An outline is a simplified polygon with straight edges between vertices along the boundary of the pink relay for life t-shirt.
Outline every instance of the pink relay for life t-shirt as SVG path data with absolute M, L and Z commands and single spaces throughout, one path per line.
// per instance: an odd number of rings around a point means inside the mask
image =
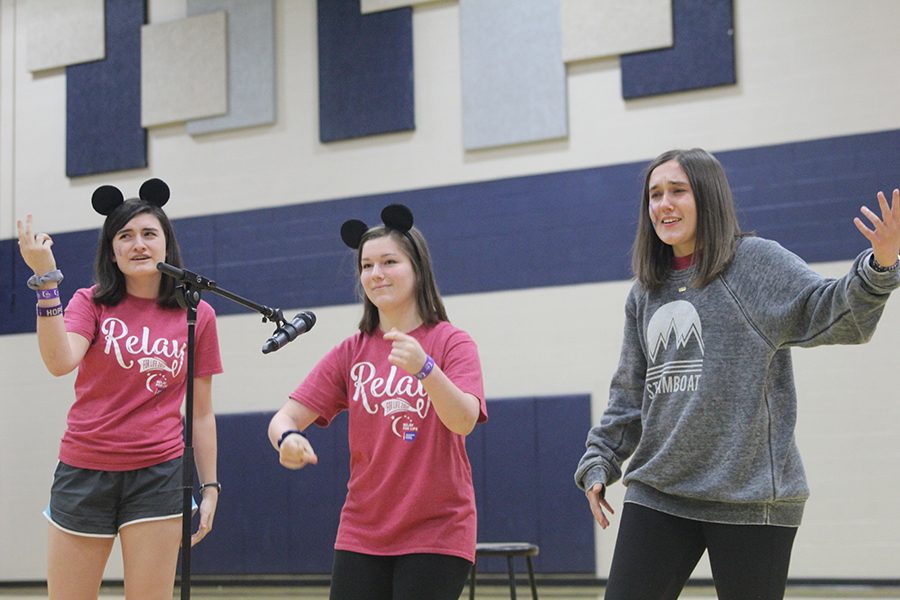
M 427 553 L 454 555 L 473 562 L 477 529 L 474 491 L 464 436 L 451 432 L 439 419 L 423 387 L 415 377 L 388 362 L 391 345 L 379 330 L 371 335 L 356 333 L 332 349 L 290 396 L 318 414 L 317 425 L 326 426 L 341 410 L 349 410 L 350 481 L 335 545 L 336 549 L 376 555 Z M 479 423 L 487 419 L 481 367 L 475 343 L 468 334 L 445 321 L 433 326 L 421 326 L 410 333 L 458 388 L 477 397 L 480 403 Z
M 87 339 L 90 345 L 78 369 L 75 385 L 75 401 L 68 413 L 66 431 L 62 439 L 59 458 L 64 463 L 84 469 L 119 471 L 139 469 L 179 457 L 183 454 L 183 429 L 181 407 L 186 388 L 187 330 L 186 315 L 184 309 L 159 307 L 155 299 L 145 299 L 127 295 L 116 307 L 97 304 L 92 301 L 92 289 L 83 288 L 76 291 L 64 314 L 66 329 Z M 199 304 L 195 332 L 195 377 L 204 377 L 222 372 L 214 310 L 202 300 Z

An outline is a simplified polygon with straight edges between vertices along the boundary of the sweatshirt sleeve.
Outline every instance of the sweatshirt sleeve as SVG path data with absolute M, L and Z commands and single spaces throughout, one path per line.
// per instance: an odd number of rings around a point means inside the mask
M 748 251 L 737 269 L 730 270 L 725 276 L 725 281 L 748 318 L 774 349 L 789 346 L 809 347 L 828 344 L 860 344 L 868 341 L 874 332 L 890 293 L 900 285 L 900 272 L 878 273 L 870 265 L 871 250 L 864 251 L 856 257 L 848 273 L 839 279 L 825 278 L 816 273 L 800 258 L 774 242 L 751 237 L 742 243 Z
M 600 425 L 589 430 L 586 443 L 586 451 L 579 462 L 574 476 L 576 485 L 583 490 L 589 489 L 596 483 L 608 485 L 618 480 L 622 474 L 621 465 L 634 451 L 642 435 L 642 406 L 646 372 L 646 358 L 637 315 L 637 283 L 629 295 L 626 307 L 626 321 L 622 348 L 619 364 L 611 382 L 608 406 L 602 415 Z

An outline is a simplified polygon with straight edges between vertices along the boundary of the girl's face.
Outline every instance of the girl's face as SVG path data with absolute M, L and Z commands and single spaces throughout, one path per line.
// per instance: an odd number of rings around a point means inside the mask
M 693 253 L 696 239 L 697 215 L 695 197 L 687 176 L 678 162 L 671 160 L 656 167 L 651 173 L 649 179 L 649 215 L 657 235 L 662 242 L 671 246 L 676 257 L 684 257 Z
M 366 241 L 362 249 L 360 263 L 360 281 L 367 297 L 381 312 L 416 311 L 417 307 L 415 297 L 416 279 L 412 262 L 403 251 L 397 241 L 390 236 L 383 236 Z
M 113 260 L 127 280 L 134 278 L 140 278 L 152 276 L 157 278 L 160 274 L 156 267 L 158 262 L 164 262 L 166 258 L 166 240 L 159 219 L 151 213 L 141 213 L 133 218 L 113 236 L 112 244 Z

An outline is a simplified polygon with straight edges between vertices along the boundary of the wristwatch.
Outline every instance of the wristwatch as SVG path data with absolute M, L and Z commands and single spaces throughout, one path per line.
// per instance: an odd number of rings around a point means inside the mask
M 62 282 L 64 278 L 62 273 L 58 268 L 43 275 L 34 274 L 28 279 L 26 285 L 31 289 L 36 291 L 40 289 L 43 284 L 50 283 L 58 283 Z
M 200 484 L 199 488 L 201 493 L 206 488 L 212 487 L 216 488 L 217 492 L 221 494 L 222 487 L 221 483 L 217 481 L 214 481 Z

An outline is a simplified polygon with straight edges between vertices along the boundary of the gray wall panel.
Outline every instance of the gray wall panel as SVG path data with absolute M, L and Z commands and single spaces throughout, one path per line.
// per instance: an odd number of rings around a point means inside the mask
M 567 116 L 565 67 L 561 54 L 560 0 L 460 0 L 464 145 L 468 150 L 558 138 L 567 136 Z
M 192 16 L 222 10 L 227 11 L 228 49 L 228 113 L 223 116 L 189 121 L 186 130 L 192 135 L 274 123 L 276 117 L 275 86 L 275 36 L 274 29 L 275 9 L 274 0 L 188 0 L 188 14 Z

